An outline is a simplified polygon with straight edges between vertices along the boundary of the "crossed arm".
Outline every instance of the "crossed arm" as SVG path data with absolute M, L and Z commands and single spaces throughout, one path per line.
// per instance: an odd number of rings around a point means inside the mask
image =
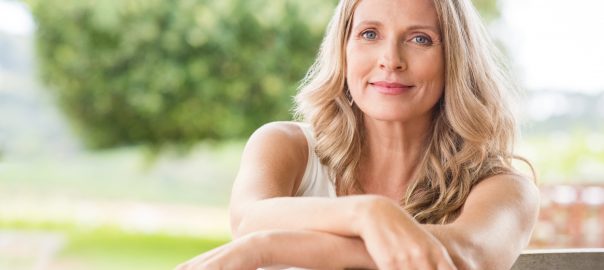
M 485 179 L 472 190 L 459 217 L 452 223 L 444 225 L 421 225 L 414 221 L 410 216 L 391 200 L 378 195 L 364 195 L 335 198 L 292 198 L 295 181 L 273 180 L 299 177 L 304 170 L 292 164 L 305 160 L 296 147 L 275 153 L 267 153 L 265 144 L 292 145 L 290 131 L 272 127 L 263 134 L 255 134 L 246 147 L 239 176 L 233 190 L 231 206 L 231 225 L 235 240 L 229 244 L 201 255 L 181 265 L 179 269 L 250 269 L 274 265 L 287 265 L 315 269 L 343 269 L 347 268 L 388 269 L 509 269 L 528 240 L 537 215 L 538 192 L 532 182 L 517 176 L 501 175 Z

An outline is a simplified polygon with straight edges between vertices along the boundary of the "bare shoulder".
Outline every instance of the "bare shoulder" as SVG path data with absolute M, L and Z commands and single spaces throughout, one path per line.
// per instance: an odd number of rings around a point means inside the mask
M 247 144 L 253 143 L 274 142 L 275 139 L 279 142 L 284 142 L 288 145 L 297 148 L 302 148 L 306 147 L 306 140 L 304 136 L 303 132 L 298 124 L 294 122 L 288 121 L 282 121 L 278 122 L 273 122 L 265 124 L 256 130 L 251 136 Z
M 534 181 L 524 176 L 516 174 L 501 174 L 489 177 L 483 180 L 472 189 L 470 196 L 479 196 L 492 197 L 521 202 L 527 203 L 529 205 L 537 206 L 539 199 L 539 191 Z
M 520 233 L 527 237 L 536 221 L 538 213 L 540 198 L 538 189 L 534 181 L 524 176 L 512 174 L 502 174 L 489 177 L 483 180 L 474 187 L 467 198 L 460 215 L 455 222 L 466 225 L 475 224 L 480 224 L 485 225 L 489 223 L 505 223 L 514 222 Z
M 266 199 L 277 197 L 293 196 L 300 182 L 306 168 L 308 150 L 305 136 L 299 125 L 293 122 L 273 122 L 264 125 L 256 130 L 249 139 L 244 149 L 241 159 L 240 167 L 233 185 L 230 202 L 231 222 L 231 228 L 238 228 L 242 216 L 247 212 L 247 208 L 255 202 Z
M 307 148 L 307 143 L 303 132 L 298 124 L 293 122 L 272 122 L 264 125 L 257 129 L 251 136 L 246 145 L 244 152 L 244 157 L 250 155 L 254 158 L 258 158 L 259 155 L 270 159 L 279 160 L 283 158 L 292 158 L 297 161 L 306 156 Z
M 233 196 L 245 197 L 253 199 L 292 195 L 305 170 L 308 151 L 305 135 L 298 124 L 293 122 L 273 122 L 264 125 L 253 133 L 247 143 L 242 155 L 240 169 L 233 188 Z

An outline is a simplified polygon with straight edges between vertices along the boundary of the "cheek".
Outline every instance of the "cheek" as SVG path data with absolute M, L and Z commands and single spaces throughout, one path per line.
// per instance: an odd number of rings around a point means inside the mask
M 414 72 L 415 76 L 422 81 L 427 81 L 436 84 L 442 84 L 444 81 L 444 60 L 441 55 L 436 54 L 430 57 L 421 58 L 410 66 L 413 67 Z
M 346 59 L 347 67 L 346 72 L 346 76 L 347 80 L 351 87 L 356 88 L 351 85 L 362 83 L 363 79 L 368 73 L 371 68 L 371 58 L 368 52 L 364 50 L 357 45 L 357 46 L 351 44 L 347 46 Z
M 346 55 L 346 61 L 347 65 L 346 70 L 346 77 L 349 81 L 351 77 L 355 72 L 354 68 L 358 66 L 358 54 L 355 49 L 356 49 L 355 46 L 349 45 L 347 46 Z
M 442 97 L 444 90 L 445 77 L 444 72 L 444 60 L 441 54 L 437 53 L 431 55 L 426 55 L 426 57 L 418 58 L 410 65 L 412 75 L 422 87 L 423 90 L 421 95 L 423 100 L 426 104 L 434 105 Z
M 437 60 L 437 64 L 430 70 L 432 79 L 432 84 L 431 88 L 434 93 L 434 97 L 436 101 L 441 98 L 444 93 L 445 83 L 444 66 L 443 61 L 439 62 Z

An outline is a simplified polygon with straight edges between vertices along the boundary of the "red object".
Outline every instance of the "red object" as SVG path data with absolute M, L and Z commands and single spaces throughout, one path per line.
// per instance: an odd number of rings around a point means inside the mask
M 529 248 L 566 248 L 589 247 L 604 247 L 604 184 L 580 184 L 578 185 L 550 185 L 541 187 L 541 208 L 538 223 L 534 231 Z

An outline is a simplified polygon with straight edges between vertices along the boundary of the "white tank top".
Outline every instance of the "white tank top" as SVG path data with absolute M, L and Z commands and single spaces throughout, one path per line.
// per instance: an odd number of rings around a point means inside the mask
M 295 196 L 304 197 L 336 197 L 335 184 L 333 179 L 331 178 L 328 167 L 322 164 L 315 152 L 315 148 L 316 142 L 312 128 L 310 124 L 297 122 L 297 123 L 302 130 L 306 138 L 308 146 L 308 158 L 305 172 Z

